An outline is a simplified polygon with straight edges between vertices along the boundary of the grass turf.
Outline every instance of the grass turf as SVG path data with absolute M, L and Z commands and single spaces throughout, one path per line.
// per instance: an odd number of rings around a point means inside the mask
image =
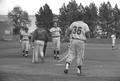
M 85 59 L 83 67 L 83 73 L 86 75 L 81 76 L 77 76 L 75 72 L 76 72 L 75 67 L 76 65 L 74 60 L 73 65 L 72 63 L 71 67 L 70 71 L 68 75 L 66 75 L 63 73 L 64 67 L 64 65 L 56 65 L 54 64 L 59 64 L 58 62 L 54 60 L 53 59 L 52 48 L 51 43 L 48 43 L 48 46 L 46 55 L 45 62 L 42 66 L 42 64 L 35 64 L 37 65 L 31 64 L 31 59 L 32 55 L 30 51 L 30 56 L 27 58 L 22 57 L 20 54 L 21 53 L 20 51 L 19 44 L 15 42 L 0 42 L 0 52 L 1 50 L 0 57 L 0 81 L 119 81 L 120 79 L 119 77 L 120 73 L 119 68 L 120 70 L 119 50 L 111 50 L 111 45 L 109 44 L 88 44 L 86 48 L 85 55 Z M 63 53 L 66 49 L 67 44 L 63 44 L 61 53 Z M 60 64 L 64 64 L 64 62 L 60 63 Z

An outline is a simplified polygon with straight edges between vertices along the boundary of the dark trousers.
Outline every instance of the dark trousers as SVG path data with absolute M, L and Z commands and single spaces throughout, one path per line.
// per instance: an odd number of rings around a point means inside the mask
M 45 57 L 46 48 L 47 46 L 47 42 L 45 40 L 43 51 Z

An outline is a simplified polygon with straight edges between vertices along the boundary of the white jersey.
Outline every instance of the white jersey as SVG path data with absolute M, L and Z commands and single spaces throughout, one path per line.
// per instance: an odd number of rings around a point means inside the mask
M 61 29 L 58 27 L 54 28 L 56 27 L 54 27 L 50 29 L 50 33 L 51 32 L 53 37 L 56 36 L 60 36 Z
M 111 35 L 111 37 L 114 41 L 116 38 L 116 37 L 113 33 L 113 35 Z
M 25 30 L 21 30 L 20 32 L 23 37 L 22 36 L 22 40 L 29 40 L 30 33 L 28 32 L 23 31 Z
M 72 30 L 71 36 L 74 38 L 79 39 L 86 40 L 86 36 L 85 33 L 89 31 L 90 31 L 88 25 L 82 21 L 75 21 L 77 22 L 73 22 L 70 26 L 71 31 Z

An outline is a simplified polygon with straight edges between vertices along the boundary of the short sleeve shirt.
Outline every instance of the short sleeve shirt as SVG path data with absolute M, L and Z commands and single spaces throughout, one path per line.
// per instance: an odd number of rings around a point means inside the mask
M 75 21 L 77 22 L 73 22 L 70 26 L 71 31 L 72 30 L 71 36 L 74 38 L 85 40 L 86 40 L 86 38 L 85 33 L 89 31 L 90 31 L 88 25 L 82 21 Z
M 50 29 L 50 31 L 52 34 L 52 36 L 60 36 L 60 31 L 62 30 L 58 27 L 54 28 L 56 27 L 54 27 Z

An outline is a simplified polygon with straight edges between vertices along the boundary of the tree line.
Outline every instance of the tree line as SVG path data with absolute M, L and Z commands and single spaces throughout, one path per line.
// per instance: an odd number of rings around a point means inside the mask
M 67 4 L 63 3 L 63 4 L 59 10 L 59 15 L 54 14 L 50 8 L 48 4 L 43 5 L 45 6 L 40 7 L 40 8 L 35 14 L 36 19 L 36 23 L 37 27 L 39 27 L 41 23 L 42 24 L 44 25 L 46 29 L 50 29 L 53 25 L 54 19 L 56 17 L 58 18 L 57 21 L 59 24 L 59 25 L 63 31 L 63 35 L 66 29 L 72 22 L 77 20 L 81 20 L 81 19 L 87 23 L 90 28 L 91 31 L 90 36 L 91 37 L 95 37 L 96 35 L 96 31 L 99 26 L 103 32 L 107 32 L 107 37 L 111 35 L 111 33 L 115 33 L 114 32 L 119 36 L 120 30 L 120 9 L 119 9 L 117 4 L 113 7 L 112 7 L 110 2 L 108 1 L 106 4 L 105 2 L 101 3 L 99 7 L 96 6 L 95 3 L 90 3 L 89 5 L 85 6 L 82 5 L 82 3 L 78 3 L 74 0 L 72 0 Z M 10 12 L 8 13 L 8 17 L 12 19 L 12 21 L 17 22 L 13 19 L 15 18 L 18 19 L 18 20 L 23 22 L 24 18 L 26 19 L 24 20 L 27 20 L 25 24 L 28 24 L 30 22 L 29 18 L 25 18 L 28 17 L 28 12 L 27 14 L 24 10 L 23 12 L 27 15 L 24 15 L 23 19 L 19 20 L 20 16 L 20 14 L 17 18 L 17 16 L 13 16 L 14 15 L 16 15 L 11 13 L 12 12 L 16 12 L 14 7 L 14 9 Z M 20 26 L 13 25 L 16 27 L 14 28 L 19 28 Z M 17 13 L 19 11 L 18 9 Z M 10 15 L 12 14 L 12 16 Z

